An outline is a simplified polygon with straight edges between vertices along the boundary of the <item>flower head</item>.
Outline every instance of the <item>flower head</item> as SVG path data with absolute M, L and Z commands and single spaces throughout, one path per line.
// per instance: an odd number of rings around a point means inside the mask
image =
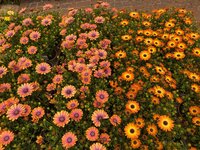
M 0 146 L 1 144 L 6 146 L 11 143 L 14 139 L 14 133 L 8 130 L 1 132 L 0 135 Z
M 43 74 L 44 75 L 50 72 L 51 70 L 51 66 L 49 64 L 44 62 L 44 63 L 37 64 L 36 68 L 35 68 L 37 73 L 39 74 Z
M 96 141 L 99 137 L 99 132 L 97 128 L 95 127 L 91 127 L 87 129 L 86 132 L 86 138 L 90 141 Z
M 106 147 L 103 145 L 99 143 L 95 143 L 90 146 L 90 150 L 106 150 Z
M 53 118 L 53 123 L 57 125 L 59 127 L 63 127 L 67 124 L 69 123 L 70 119 L 69 113 L 63 110 L 61 111 L 56 113 Z
M 99 109 L 101 110 L 95 110 L 92 115 L 92 121 L 96 127 L 99 127 L 101 124 L 101 120 L 106 119 L 110 118 L 109 117 L 107 113 L 108 112 L 104 112 L 106 111 Z
M 25 83 L 21 85 L 17 90 L 18 95 L 23 98 L 31 95 L 33 91 L 33 89 L 32 85 L 28 83 Z
M 63 87 L 61 93 L 61 95 L 67 99 L 68 98 L 72 98 L 76 93 L 76 89 L 73 85 L 70 85 Z
M 83 113 L 84 112 L 80 109 L 73 109 L 70 114 L 70 118 L 75 121 L 78 122 L 82 119 Z
M 23 115 L 25 109 L 23 105 L 21 104 L 15 104 L 13 105 L 8 109 L 7 114 L 8 119 L 12 121 L 16 120 Z
M 77 140 L 78 140 L 76 135 L 75 134 L 71 132 L 68 132 L 64 134 L 62 138 L 62 146 L 67 149 L 72 147 L 76 144 Z

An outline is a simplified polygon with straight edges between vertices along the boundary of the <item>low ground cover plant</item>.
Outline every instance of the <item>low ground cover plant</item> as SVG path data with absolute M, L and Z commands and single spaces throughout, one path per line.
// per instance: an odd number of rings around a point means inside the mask
M 10 12 L 1 16 L 0 54 L 0 149 L 67 149 L 113 150 L 150 149 L 189 149 L 193 150 L 199 149 L 200 115 L 200 72 L 198 64 L 200 60 L 200 36 L 194 23 L 192 13 L 182 8 L 159 9 L 149 13 L 115 9 L 105 2 L 95 4 L 92 8 L 80 9 L 70 9 L 62 15 L 56 12 L 46 11 L 54 6 L 48 4 L 44 6 L 44 11 L 35 13 L 30 15 L 24 14 L 25 9 L 21 9 L 18 13 Z

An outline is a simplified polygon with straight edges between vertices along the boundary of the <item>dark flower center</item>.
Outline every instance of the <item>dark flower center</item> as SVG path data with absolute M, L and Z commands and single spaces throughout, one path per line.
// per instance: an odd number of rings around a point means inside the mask
M 46 67 L 42 66 L 41 69 L 41 71 L 46 71 Z
M 69 88 L 67 91 L 66 89 L 66 94 L 71 94 L 72 92 Z
M 65 118 L 66 117 L 63 116 L 59 117 L 59 121 L 62 122 L 66 121 L 65 120 Z
M 134 109 L 135 107 L 135 105 L 131 105 L 131 108 Z
M 20 111 L 17 109 L 15 110 L 14 110 L 13 114 L 16 115 L 18 115 Z
M 5 71 L 2 70 L 0 70 L 0 74 L 1 74 Z
M 163 122 L 164 125 L 168 125 L 168 122 L 166 121 Z
M 75 118 L 78 118 L 79 116 L 78 112 L 77 114 L 76 112 L 74 115 Z
M 25 93 L 26 93 L 30 90 L 28 88 L 24 88 L 23 91 Z
M 72 142 L 72 138 L 70 137 L 68 137 L 67 140 L 68 143 L 71 143 Z
M 102 116 L 98 116 L 97 119 L 99 121 L 103 119 L 103 117 Z
M 38 111 L 36 114 L 38 116 L 42 113 Z
M 95 132 L 93 131 L 91 131 L 90 134 L 91 136 L 95 136 Z
M 150 132 L 153 132 L 153 129 L 150 129 Z
M 102 93 L 100 96 L 101 99 L 104 99 L 105 97 Z
M 4 141 L 8 141 L 10 138 L 8 135 L 4 137 Z
M 130 133 L 134 133 L 136 131 L 134 129 L 130 129 Z

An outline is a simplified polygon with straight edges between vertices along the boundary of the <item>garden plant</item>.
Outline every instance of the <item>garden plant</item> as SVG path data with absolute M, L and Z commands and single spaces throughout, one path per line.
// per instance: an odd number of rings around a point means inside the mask
M 0 16 L 0 144 L 0 150 L 24 150 L 28 149 L 33 150 L 41 149 L 54 150 L 70 149 L 75 150 L 129 150 L 133 149 L 150 150 L 174 149 L 181 150 L 200 150 L 200 35 L 197 31 L 198 27 L 193 23 L 193 16 L 191 12 L 182 8 L 168 8 L 154 10 L 150 13 L 141 12 L 111 8 L 107 2 L 100 2 L 90 8 L 80 9 L 70 9 L 62 15 L 58 12 L 50 11 L 53 6 L 47 3 L 41 12 L 26 14 L 26 9 L 22 9 L 18 12 L 9 11 Z

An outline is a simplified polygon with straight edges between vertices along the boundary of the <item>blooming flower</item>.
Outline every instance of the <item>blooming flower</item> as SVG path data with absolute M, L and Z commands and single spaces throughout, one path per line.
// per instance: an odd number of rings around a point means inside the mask
M 95 110 L 93 113 L 91 119 L 92 117 L 92 121 L 96 127 L 100 127 L 101 123 L 100 121 L 104 119 L 108 119 L 109 117 L 107 113 L 108 112 L 106 112 L 103 110 Z
M 87 129 L 86 132 L 86 138 L 90 141 L 96 141 L 99 137 L 99 132 L 97 128 L 95 127 L 91 127 Z
M 7 74 L 7 68 L 3 66 L 0 66 L 0 78 L 1 78 L 5 75 Z
M 83 113 L 84 112 L 80 109 L 73 109 L 70 114 L 70 118 L 75 121 L 78 122 L 82 119 Z
M 90 150 L 106 150 L 106 147 L 103 145 L 99 143 L 95 143 L 90 146 Z
M 17 94 L 21 97 L 23 98 L 31 95 L 33 91 L 33 89 L 32 85 L 28 83 L 25 83 L 21 85 L 17 90 Z
M 70 119 L 69 113 L 63 110 L 61 111 L 56 113 L 53 118 L 53 123 L 57 125 L 59 127 L 63 127 L 69 123 Z
M 14 133 L 8 130 L 6 130 L 0 133 L 0 145 L 5 145 L 6 146 L 11 143 L 14 139 Z
M 47 63 L 44 62 L 44 63 L 37 64 L 35 70 L 36 68 L 36 72 L 39 74 L 43 74 L 44 75 L 50 72 L 51 70 L 51 66 Z
M 67 149 L 72 147 L 76 144 L 77 140 L 78 140 L 76 135 L 75 134 L 71 132 L 68 132 L 64 134 L 62 138 L 62 146 Z
M 88 33 L 88 38 L 91 40 L 96 40 L 99 36 L 100 35 L 98 31 L 93 30 Z
M 16 120 L 21 116 L 23 115 L 24 111 L 24 106 L 21 104 L 15 104 L 13 105 L 8 109 L 7 114 L 8 119 L 12 121 Z
M 41 34 L 37 31 L 34 31 L 29 34 L 31 35 L 29 35 L 31 40 L 36 41 L 40 38 Z
M 45 112 L 43 108 L 41 107 L 37 107 L 33 109 L 31 113 L 33 122 L 35 122 L 36 120 L 36 122 L 41 118 L 44 116 Z
M 102 103 L 104 103 L 108 101 L 109 97 L 109 95 L 107 91 L 103 90 L 98 90 L 100 91 L 97 91 L 95 96 L 96 100 Z
M 61 95 L 67 99 L 68 98 L 69 98 L 73 97 L 76 93 L 76 89 L 73 85 L 69 85 L 64 87 L 63 86 L 61 93 Z

